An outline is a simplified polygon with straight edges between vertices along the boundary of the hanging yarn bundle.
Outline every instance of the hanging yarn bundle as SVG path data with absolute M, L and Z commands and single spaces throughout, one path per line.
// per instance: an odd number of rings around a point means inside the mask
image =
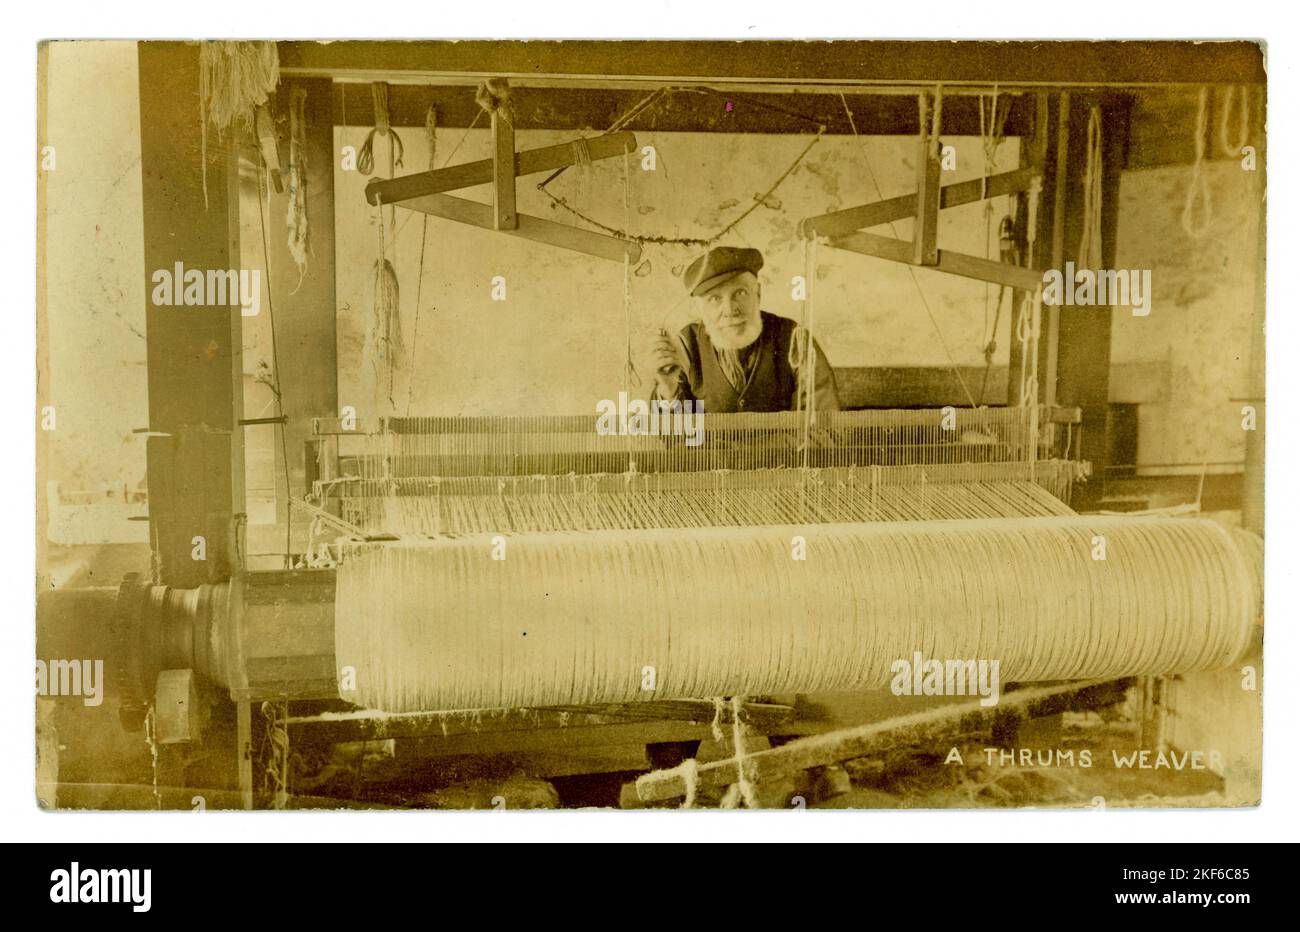
M 921 652 L 927 659 L 996 662 L 1001 683 L 1169 674 L 1230 666 L 1253 644 L 1261 599 L 1259 539 L 1204 519 L 1071 516 L 1022 519 L 522 535 L 508 539 L 507 559 L 495 559 L 489 537 L 397 543 L 355 555 L 338 568 L 335 607 L 335 660 L 357 671 L 356 691 L 344 697 L 363 707 L 392 712 L 579 704 L 889 687 L 897 661 Z M 805 536 L 808 560 L 790 559 L 791 534 Z M 656 691 L 642 690 L 645 667 L 656 670 Z M 1098 538 L 1105 539 L 1106 560 L 1095 559 Z
M 1077 257 L 1078 268 L 1096 270 L 1102 268 L 1102 202 L 1103 144 L 1100 106 L 1094 105 L 1090 109 L 1087 127 L 1087 148 L 1083 182 L 1084 196 L 1081 234 Z
M 390 412 L 394 413 L 394 374 L 403 366 L 404 348 L 400 318 L 400 291 L 396 271 L 393 265 L 383 254 L 383 223 L 380 227 L 381 252 L 373 267 L 373 316 L 369 333 L 370 357 L 375 368 L 377 392 L 388 400 Z
M 306 90 L 297 86 L 292 93 L 290 103 L 290 138 L 288 180 L 288 203 L 286 221 L 289 251 L 298 268 L 300 277 L 293 293 L 301 286 L 306 269 L 310 247 L 310 232 L 307 209 L 306 190 L 306 125 L 305 112 Z
M 255 109 L 265 103 L 279 83 L 278 51 L 274 42 L 230 41 L 209 41 L 201 44 L 199 55 L 199 91 L 201 124 L 203 189 L 206 207 L 208 201 L 206 168 L 208 129 L 214 129 L 219 137 L 233 125 L 250 126 Z
M 404 146 L 400 137 L 390 126 L 387 84 L 377 81 L 371 85 L 374 114 L 374 126 L 367 135 L 358 155 L 357 168 L 364 175 L 370 176 L 374 170 L 374 158 L 373 147 L 376 135 L 388 138 L 390 143 L 390 178 L 394 173 L 393 169 L 403 167 Z

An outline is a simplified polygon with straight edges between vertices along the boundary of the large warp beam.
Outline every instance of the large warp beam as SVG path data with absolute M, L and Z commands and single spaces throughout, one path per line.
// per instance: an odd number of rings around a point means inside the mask
M 399 543 L 353 555 L 338 568 L 335 655 L 340 668 L 353 667 L 357 686 L 340 694 L 359 706 L 392 712 L 538 706 L 888 687 L 899 660 L 996 661 L 1002 683 L 1172 673 L 1229 666 L 1250 647 L 1262 607 L 1262 545 L 1259 539 L 1200 518 L 1070 516 L 986 520 L 533 534 Z

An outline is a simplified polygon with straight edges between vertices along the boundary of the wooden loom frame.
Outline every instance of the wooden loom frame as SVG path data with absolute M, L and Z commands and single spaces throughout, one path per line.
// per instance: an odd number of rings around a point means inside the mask
M 516 211 L 516 177 L 579 164 L 575 144 L 585 145 L 591 161 L 623 155 L 636 151 L 636 137 L 629 131 L 610 133 L 586 140 L 517 152 L 512 121 L 498 109 L 491 113 L 493 157 L 391 179 L 373 179 L 366 186 L 366 198 L 374 206 L 394 205 L 480 228 L 508 234 L 613 261 L 640 261 L 641 247 L 635 242 L 524 214 Z M 444 193 L 484 183 L 492 184 L 493 204 L 489 206 Z

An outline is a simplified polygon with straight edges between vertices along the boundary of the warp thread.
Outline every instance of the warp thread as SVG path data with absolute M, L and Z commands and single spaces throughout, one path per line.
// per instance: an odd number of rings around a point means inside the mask
M 1250 648 L 1261 603 L 1261 549 L 1206 519 L 1074 516 L 1056 518 L 528 535 L 508 539 L 505 559 L 494 559 L 490 537 L 397 543 L 354 555 L 337 570 L 336 662 L 357 670 L 357 691 L 344 697 L 363 707 L 391 712 L 543 706 L 888 687 L 895 662 L 921 652 L 926 658 L 998 661 L 1001 683 L 1171 674 L 1230 666 Z M 657 690 L 642 691 L 642 670 L 650 662 L 657 670 Z M 808 559 L 790 559 L 793 535 L 805 537 Z M 1105 538 L 1105 559 L 1094 558 L 1098 538 Z

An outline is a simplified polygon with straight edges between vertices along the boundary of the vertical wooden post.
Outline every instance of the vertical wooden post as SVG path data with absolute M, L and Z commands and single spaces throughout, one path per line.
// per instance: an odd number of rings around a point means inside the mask
M 1056 151 L 1051 218 L 1050 262 L 1046 267 L 1060 270 L 1064 274 L 1066 224 L 1068 199 L 1072 182 L 1070 161 L 1072 132 L 1070 119 L 1071 97 L 1070 92 L 1063 92 L 1059 95 Z M 1060 306 L 1044 306 L 1042 345 L 1040 352 L 1040 402 L 1048 406 L 1056 405 L 1060 328 Z M 1069 217 L 1071 229 L 1080 229 L 1078 218 Z M 1065 282 L 1065 287 L 1072 288 L 1074 282 Z
M 1266 200 L 1261 196 L 1258 205 L 1259 214 L 1257 223 L 1253 313 L 1251 325 L 1250 355 L 1247 392 L 1247 401 L 1255 407 L 1256 430 L 1245 432 L 1245 465 L 1243 479 L 1242 526 L 1262 536 L 1265 529 L 1264 500 L 1265 484 L 1266 376 L 1265 364 L 1266 276 Z M 1262 132 L 1257 136 L 1256 149 L 1259 192 L 1267 191 L 1267 164 L 1266 141 Z M 1262 112 L 1257 124 L 1262 128 L 1265 124 Z
M 1015 237 L 1022 250 L 1023 263 L 1032 268 L 1044 269 L 1049 267 L 1050 242 L 1047 237 L 1052 228 L 1053 202 L 1048 184 L 1053 122 L 1050 105 L 1051 99 L 1045 91 L 1035 95 L 1035 112 L 1032 137 L 1022 138 L 1019 161 L 1021 166 L 1031 168 L 1040 179 L 1040 191 L 1036 207 L 1027 192 L 1017 195 L 1016 227 Z M 1030 364 L 1018 337 L 1025 312 L 1024 291 L 1013 291 L 1009 334 L 1008 379 L 1006 402 L 1009 407 L 1022 404 L 1026 365 Z M 1028 238 L 1031 222 L 1034 228 L 1034 245 L 1030 250 Z M 1031 208 L 1036 209 L 1036 216 L 1030 217 Z
M 1048 315 L 1045 352 L 1040 352 L 1040 399 L 1047 404 L 1077 406 L 1082 410 L 1080 456 L 1092 464 L 1094 481 L 1077 487 L 1072 504 L 1079 510 L 1093 509 L 1103 496 L 1106 471 L 1109 464 L 1109 385 L 1113 308 L 1105 306 L 1067 307 Z M 1064 271 L 1065 263 L 1077 260 L 1083 220 L 1084 172 L 1086 168 L 1087 120 L 1078 118 L 1096 103 L 1101 107 L 1102 144 L 1101 159 L 1101 266 L 1115 268 L 1120 176 L 1128 141 L 1130 100 L 1122 95 L 1106 95 L 1069 101 L 1068 126 L 1057 134 L 1068 138 L 1069 161 L 1057 172 L 1065 189 L 1054 191 L 1062 216 L 1054 217 L 1053 252 L 1056 266 Z M 1069 289 L 1075 284 L 1067 279 L 1063 284 Z
M 304 92 L 304 145 L 306 214 L 311 244 L 305 268 L 300 270 L 288 248 L 287 204 L 294 193 L 287 183 L 284 196 L 272 195 L 268 207 L 268 282 L 275 321 L 281 404 L 287 422 L 273 429 L 284 431 L 284 449 L 288 451 L 290 488 L 277 499 L 277 522 L 293 520 L 287 497 L 300 496 L 308 489 L 308 468 L 305 456 L 313 418 L 339 415 L 336 321 L 336 285 L 334 172 L 338 157 L 335 146 L 332 103 L 333 87 L 329 79 L 293 79 L 282 82 L 277 94 L 277 111 L 287 114 L 295 92 Z M 277 462 L 277 489 L 283 481 L 284 464 Z M 291 150 L 287 136 L 280 148 L 288 160 Z M 278 441 L 274 448 L 278 462 L 282 455 Z M 260 265 L 261 243 L 256 246 Z
M 238 772 L 238 778 L 242 808 L 246 810 L 254 809 L 254 797 L 252 755 L 252 715 L 251 702 L 244 700 L 236 701 L 237 720 L 236 749 Z
M 938 261 L 937 233 L 940 199 L 941 161 L 939 157 L 940 141 L 933 125 L 936 107 L 941 106 L 932 92 L 922 92 L 918 97 L 919 139 L 917 162 L 917 203 L 913 237 L 913 262 L 922 265 L 935 265 Z
M 183 42 L 152 41 L 139 43 L 140 124 L 149 429 L 180 439 L 176 444 L 150 443 L 147 451 L 151 532 L 159 558 L 161 583 L 189 588 L 229 572 L 236 517 L 244 511 L 242 436 L 236 422 L 242 412 L 242 363 L 241 310 L 237 296 L 233 306 L 154 305 L 155 273 L 239 270 L 237 187 L 231 183 L 232 144 L 208 140 L 205 190 L 199 103 L 199 49 Z M 206 537 L 206 561 L 192 559 L 195 536 Z M 179 294 L 185 282 L 174 281 L 173 290 Z
M 515 169 L 515 142 L 513 125 L 498 109 L 491 114 L 493 154 L 494 228 L 498 230 L 516 230 L 518 223 L 516 208 Z

